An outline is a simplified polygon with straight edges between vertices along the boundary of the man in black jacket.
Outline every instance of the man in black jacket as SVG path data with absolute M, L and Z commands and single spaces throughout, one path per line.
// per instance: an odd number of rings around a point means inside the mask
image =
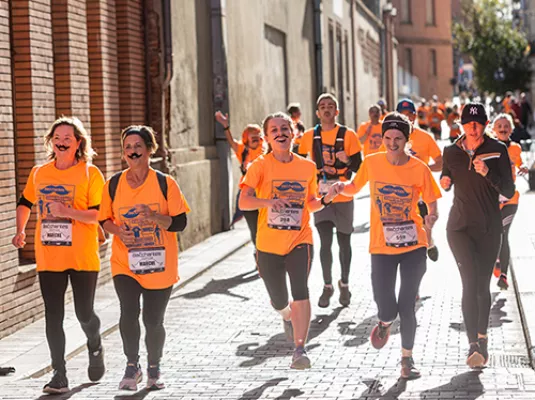
M 443 189 L 448 190 L 454 185 L 454 199 L 447 225 L 448 242 L 457 262 L 463 285 L 462 306 L 463 316 L 470 345 L 467 363 L 472 369 L 484 366 L 488 360 L 488 346 L 487 331 L 491 304 L 490 281 L 499 250 L 503 231 L 499 203 L 499 194 L 509 199 L 514 195 L 515 187 L 511 172 L 511 165 L 506 145 L 484 134 L 488 120 L 484 106 L 479 103 L 469 103 L 463 109 L 461 120 L 464 134 L 444 150 L 442 177 L 440 182 Z

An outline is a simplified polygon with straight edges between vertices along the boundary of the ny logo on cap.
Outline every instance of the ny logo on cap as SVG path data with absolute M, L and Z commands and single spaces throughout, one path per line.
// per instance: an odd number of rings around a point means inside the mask
M 471 107 L 470 110 L 470 114 L 473 115 L 478 115 L 477 108 L 478 107 Z

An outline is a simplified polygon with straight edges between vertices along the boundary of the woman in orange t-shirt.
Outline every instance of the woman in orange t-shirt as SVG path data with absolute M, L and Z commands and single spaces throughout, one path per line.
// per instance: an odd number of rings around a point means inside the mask
M 233 138 L 228 119 L 228 115 L 223 115 L 222 111 L 217 111 L 215 115 L 216 120 L 223 126 L 226 135 L 227 141 L 234 152 L 239 163 L 242 176 L 240 180 L 240 185 L 243 180 L 248 168 L 251 163 L 264 153 L 264 143 L 260 126 L 256 124 L 250 124 L 246 126 L 242 133 L 242 140 L 238 141 Z M 258 215 L 258 210 L 248 211 L 240 210 L 239 205 L 240 189 L 238 191 L 236 199 L 235 212 L 231 222 L 231 226 L 244 217 L 248 226 L 253 244 L 256 244 L 256 240 Z
M 102 172 L 90 162 L 95 154 L 91 146 L 91 139 L 80 120 L 72 117 L 61 117 L 52 124 L 44 138 L 49 162 L 33 168 L 17 206 L 16 217 L 17 232 L 12 241 L 16 248 L 24 248 L 26 236 L 25 229 L 34 203 L 38 206 L 38 217 L 35 236 L 35 255 L 41 293 L 44 301 L 46 333 L 54 372 L 52 379 L 42 390 L 46 393 L 55 394 L 69 392 L 65 361 L 65 335 L 63 327 L 65 295 L 69 279 L 72 287 L 76 315 L 86 336 L 89 353 L 89 363 L 88 374 L 91 381 L 99 381 L 105 371 L 100 332 L 100 321 L 94 311 L 94 298 L 100 264 L 98 245 L 98 227 L 97 216 L 104 184 Z
M 508 236 L 511 225 L 518 208 L 519 198 L 519 193 L 517 189 L 514 195 L 510 200 L 500 195 L 500 205 L 502 218 L 503 230 L 502 242 L 498 260 L 494 269 L 494 275 L 499 278 L 498 285 L 501 289 L 507 290 L 509 286 L 507 280 L 507 276 L 510 259 L 510 250 Z M 494 133 L 499 140 L 506 144 L 511 162 L 513 179 L 516 179 L 517 168 L 519 175 L 529 173 L 527 167 L 523 165 L 521 156 L 522 150 L 519 144 L 511 141 L 510 138 L 514 125 L 512 117 L 508 114 L 500 114 L 495 117 L 492 126 Z
M 418 202 L 421 197 L 428 207 L 429 213 L 425 218 L 425 224 L 431 229 L 438 217 L 436 200 L 442 196 L 428 166 L 416 157 L 408 155 L 405 149 L 411 132 L 411 122 L 403 115 L 396 112 L 390 114 L 383 120 L 382 131 L 386 152 L 378 153 L 366 157 L 354 180 L 345 187 L 343 195 L 354 195 L 369 182 L 372 201 L 370 224 L 370 246 L 373 290 L 378 310 L 379 322 L 373 330 L 370 337 L 372 345 L 379 350 L 388 342 L 391 325 L 399 313 L 401 324 L 401 340 L 402 344 L 401 375 L 404 379 L 420 378 L 420 372 L 416 369 L 412 356 L 416 328 L 415 301 L 419 286 L 426 269 L 427 234 L 423 226 L 424 222 L 418 210 Z M 402 283 L 398 299 L 396 299 L 396 279 L 398 264 Z
M 119 325 L 127 364 L 124 376 L 119 385 L 120 390 L 137 390 L 137 385 L 142 379 L 139 355 L 140 328 L 139 323 L 140 297 L 143 296 L 143 320 L 146 331 L 145 341 L 148 355 L 147 381 L 146 388 L 150 390 L 160 389 L 165 386 L 160 380 L 160 364 L 165 338 L 164 317 L 173 286 L 178 280 L 178 246 L 177 233 L 185 229 L 187 222 L 186 214 L 190 209 L 176 181 L 172 178 L 150 168 L 150 157 L 158 148 L 152 128 L 145 126 L 130 126 L 121 132 L 121 143 L 124 157 L 129 168 L 113 176 L 105 185 L 98 219 L 105 230 L 114 235 L 112 246 L 111 267 L 114 285 L 119 299 L 121 312 Z
M 291 368 L 298 369 L 310 368 L 310 361 L 304 347 L 309 330 L 311 311 L 307 282 L 313 254 L 312 241 L 312 230 L 310 224 L 310 213 L 317 211 L 330 204 L 344 186 L 333 184 L 326 195 L 317 199 L 317 180 L 315 163 L 291 152 L 292 140 L 292 121 L 288 116 L 282 113 L 268 115 L 263 124 L 264 133 L 271 150 L 266 154 L 258 158 L 250 167 L 241 186 L 240 208 L 244 210 L 259 210 L 257 241 L 257 267 L 269 294 L 272 305 L 282 316 L 285 334 L 295 345 Z M 286 283 L 286 273 L 289 277 L 293 301 L 290 305 Z

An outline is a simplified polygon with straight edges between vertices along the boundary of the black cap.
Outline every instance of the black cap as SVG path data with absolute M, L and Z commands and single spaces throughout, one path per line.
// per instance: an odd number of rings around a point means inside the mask
M 488 119 L 484 105 L 480 103 L 470 102 L 465 105 L 462 111 L 461 120 L 461 124 L 464 124 L 472 122 L 477 122 L 483 125 L 487 125 Z

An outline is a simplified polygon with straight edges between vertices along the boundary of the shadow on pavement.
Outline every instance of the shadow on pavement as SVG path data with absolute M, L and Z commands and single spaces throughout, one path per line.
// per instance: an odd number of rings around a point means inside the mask
M 495 292 L 491 295 L 492 306 L 490 312 L 488 329 L 496 328 L 500 328 L 504 323 L 510 323 L 514 322 L 511 319 L 505 318 L 508 314 L 501 309 L 505 306 L 507 299 L 500 299 L 497 301 L 494 300 L 498 297 L 499 293 Z M 450 328 L 462 332 L 466 332 L 466 328 L 464 322 L 461 323 L 457 322 L 450 323 Z
M 142 400 L 151 392 L 147 389 L 143 389 L 139 391 L 130 395 L 116 395 L 113 400 Z
M 244 393 L 238 400 L 256 400 L 260 399 L 266 389 L 270 387 L 274 387 L 278 385 L 282 381 L 288 380 L 288 378 L 275 378 L 268 381 L 262 385 L 258 387 L 252 389 Z
M 449 383 L 424 391 L 420 393 L 420 399 L 440 399 L 444 393 L 449 393 L 453 395 L 457 392 L 459 392 L 459 398 L 466 400 L 475 400 L 484 393 L 484 388 L 479 378 L 480 371 L 469 371 L 464 373 L 454 376 Z
M 97 382 L 90 382 L 77 386 L 73 388 L 67 393 L 60 395 L 55 395 L 45 394 L 36 399 L 37 400 L 43 400 L 47 399 L 48 400 L 52 399 L 57 400 L 65 400 L 69 399 L 76 394 L 79 393 L 85 389 L 94 386 L 98 384 Z
M 327 314 L 322 314 L 316 315 L 316 317 L 311 321 L 309 333 L 308 337 L 308 341 L 312 340 L 312 339 L 316 338 L 325 332 L 329 327 L 332 322 L 337 319 L 341 312 L 345 308 L 340 306 L 334 309 L 331 314 L 325 315 Z
M 379 399 L 390 400 L 394 400 L 398 399 L 401 394 L 406 390 L 407 381 L 403 379 L 398 379 L 398 381 L 393 385 L 385 392 L 382 383 L 378 380 L 368 380 L 362 381 L 368 388 L 362 393 L 360 397 L 352 400 L 375 400 Z
M 241 299 L 244 301 L 250 300 L 248 297 L 239 295 L 231 292 L 230 289 L 234 288 L 240 285 L 255 281 L 260 278 L 255 268 L 254 270 L 224 279 L 213 279 L 209 282 L 201 289 L 180 295 L 172 296 L 171 299 L 181 298 L 192 299 L 199 299 L 210 295 L 217 294 L 225 295 Z
M 370 226 L 369 222 L 365 222 L 365 223 L 353 227 L 353 229 L 352 233 L 357 233 L 357 234 L 361 233 L 365 233 L 369 232 L 370 228 Z
M 371 332 L 373 328 L 377 323 L 377 316 L 373 315 L 360 322 L 357 326 L 353 327 L 355 323 L 350 321 L 348 322 L 342 322 L 338 324 L 339 331 L 342 336 L 349 335 L 355 337 L 343 343 L 345 347 L 357 347 L 368 343 Z M 390 333 L 391 336 L 400 333 L 400 327 L 399 318 L 397 318 L 392 325 Z M 431 297 L 429 296 L 424 296 L 417 301 L 415 307 L 415 313 L 422 307 L 423 303 Z
M 275 398 L 275 400 L 289 400 L 293 398 L 295 398 L 304 394 L 304 392 L 298 389 L 286 389 L 281 395 Z

